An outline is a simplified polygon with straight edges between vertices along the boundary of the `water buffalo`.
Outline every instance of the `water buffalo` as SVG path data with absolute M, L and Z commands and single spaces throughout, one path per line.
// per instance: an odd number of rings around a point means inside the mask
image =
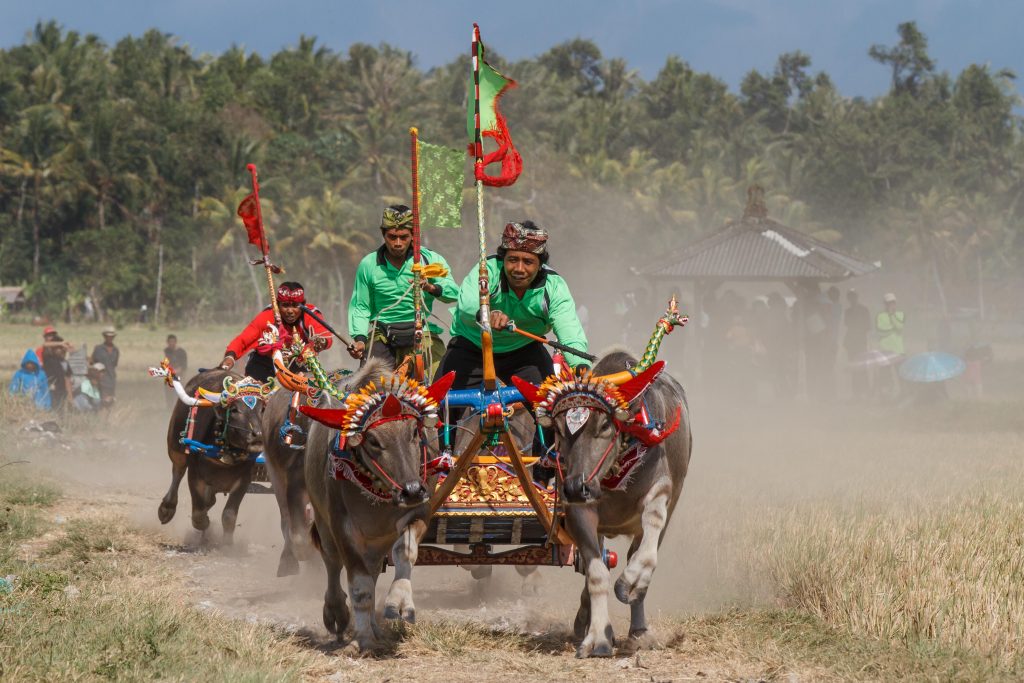
M 267 469 L 281 516 L 281 527 L 284 543 L 277 571 L 278 578 L 299 573 L 299 560 L 305 561 L 313 557 L 306 511 L 309 500 L 306 488 L 304 467 L 306 438 L 311 424 L 310 418 L 292 408 L 293 399 L 298 393 L 289 391 L 278 391 L 268 401 L 263 417 L 263 433 L 265 437 L 265 453 Z M 287 423 L 294 427 L 290 430 L 291 444 L 284 443 L 282 429 Z
M 626 568 L 613 587 L 617 599 L 631 606 L 630 639 L 636 639 L 647 630 L 643 604 L 657 561 L 657 551 L 682 489 L 689 463 L 692 442 L 686 398 L 682 386 L 665 372 L 661 361 L 618 388 L 593 378 L 635 366 L 636 360 L 625 352 L 614 352 L 600 359 L 591 377 L 580 380 L 567 378 L 538 388 L 515 378 L 515 384 L 535 405 L 538 421 L 553 424 L 560 456 L 567 528 L 575 542 L 587 578 L 575 622 L 575 633 L 580 640 L 577 657 L 613 655 L 613 631 L 608 615 L 609 571 L 603 559 L 603 538 L 626 534 L 632 538 Z
M 172 411 L 167 436 L 168 454 L 172 464 L 172 478 L 170 486 L 159 506 L 158 517 L 166 525 L 176 513 L 178 488 L 187 470 L 192 504 L 192 526 L 204 535 L 210 523 L 208 512 L 213 505 L 217 493 L 226 493 L 228 497 L 222 514 L 223 544 L 232 544 L 238 508 L 252 479 L 255 456 L 264 449 L 261 421 L 267 385 L 262 385 L 262 397 L 244 396 L 240 393 L 231 394 L 225 385 L 235 388 L 246 382 L 241 377 L 221 369 L 211 369 L 196 375 L 182 388 L 178 385 L 180 399 Z M 202 445 L 220 448 L 220 457 L 210 457 L 203 453 Z M 195 443 L 188 450 L 182 439 L 189 439 Z M 201 389 L 207 392 L 197 399 L 196 394 Z M 185 399 L 198 405 L 186 405 Z M 193 424 L 188 424 L 191 415 Z
M 314 513 L 313 537 L 320 550 L 328 575 L 322 616 L 326 627 L 341 640 L 351 618 L 339 578 L 342 567 L 346 570 L 355 618 L 355 644 L 361 652 L 378 646 L 379 630 L 374 615 L 375 585 L 389 551 L 395 565 L 395 577 L 385 601 L 385 618 L 415 621 L 410 574 L 426 527 L 433 481 L 426 464 L 437 456 L 437 404 L 450 386 L 454 372 L 425 389 L 401 374 L 394 374 L 385 362 L 373 359 L 347 384 L 360 389 L 347 395 L 343 407 L 335 399 L 327 399 L 325 408 L 300 408 L 316 420 L 308 435 L 305 462 L 306 485 Z

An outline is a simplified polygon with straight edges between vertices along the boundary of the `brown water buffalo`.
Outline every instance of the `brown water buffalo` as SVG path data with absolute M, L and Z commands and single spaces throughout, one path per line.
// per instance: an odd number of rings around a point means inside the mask
M 395 578 L 386 597 L 384 615 L 389 619 L 415 620 L 415 608 L 412 597 L 411 572 L 416 560 L 419 541 L 425 531 L 433 480 L 425 471 L 427 462 L 437 456 L 437 403 L 450 385 L 455 373 L 448 374 L 424 392 L 412 385 L 404 375 L 395 375 L 383 361 L 373 360 L 347 384 L 362 390 L 351 394 L 343 406 L 329 398 L 324 409 L 301 408 L 319 422 L 312 424 L 307 441 L 305 467 L 307 489 L 314 512 L 313 535 L 328 571 L 323 613 L 324 625 L 341 640 L 351 618 L 340 582 L 341 568 L 346 570 L 355 619 L 355 644 L 361 652 L 377 648 L 380 631 L 374 616 L 375 585 L 389 551 L 395 565 Z
M 552 423 L 556 432 L 555 445 L 561 454 L 562 486 L 567 506 L 566 525 L 576 544 L 586 580 L 575 622 L 575 632 L 580 641 L 577 657 L 613 655 L 613 632 L 608 613 L 610 574 L 603 557 L 604 538 L 623 534 L 632 537 L 626 568 L 613 587 L 617 598 L 631 607 L 630 638 L 635 640 L 647 630 L 643 603 L 657 562 L 657 551 L 682 489 L 690 458 L 692 439 L 685 393 L 681 385 L 663 370 L 661 361 L 617 389 L 591 379 L 565 380 L 546 392 L 516 379 L 516 386 L 535 404 L 538 421 Z M 602 358 L 595 367 L 593 376 L 614 373 L 635 365 L 637 361 L 625 352 L 614 352 Z M 636 419 L 643 409 L 646 419 Z
M 281 527 L 284 543 L 277 571 L 278 578 L 299 573 L 299 562 L 311 559 L 313 555 L 306 512 L 309 500 L 306 488 L 304 467 L 306 438 L 311 422 L 307 416 L 291 409 L 294 392 L 279 390 L 268 400 L 263 417 L 264 450 L 268 472 L 281 517 Z M 291 430 L 292 444 L 285 444 L 281 430 L 288 423 L 298 428 Z
M 239 506 L 252 479 L 255 458 L 263 449 L 262 426 L 263 400 L 250 401 L 254 405 L 249 405 L 239 396 L 229 396 L 224 388 L 227 377 L 235 387 L 242 377 L 221 369 L 203 371 L 191 379 L 179 394 L 180 399 L 172 411 L 167 436 L 168 454 L 172 464 L 172 478 L 170 486 L 159 506 L 158 517 L 166 525 L 176 513 L 178 488 L 187 471 L 192 504 L 192 526 L 204 536 L 210 522 L 208 512 L 214 504 L 217 492 L 229 495 L 222 512 L 223 544 L 231 545 Z M 192 441 L 221 448 L 222 458 L 209 457 L 194 446 L 188 454 L 182 440 L 189 430 L 188 421 L 190 414 L 194 414 L 191 436 Z M 187 398 L 192 401 L 200 387 L 210 393 L 194 409 L 182 401 Z

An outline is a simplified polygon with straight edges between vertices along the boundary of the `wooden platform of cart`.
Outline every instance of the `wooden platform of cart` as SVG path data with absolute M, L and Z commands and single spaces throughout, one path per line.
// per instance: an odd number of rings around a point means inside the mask
M 432 517 L 419 549 L 417 565 L 462 565 L 497 564 L 565 566 L 573 563 L 573 545 L 557 541 L 559 533 L 553 533 L 550 524 L 559 522 L 555 490 L 533 486 L 548 510 L 551 522 L 546 522 L 536 512 L 507 458 L 490 455 L 478 455 L 444 502 L 438 508 Z M 449 545 L 468 546 L 468 551 L 439 547 Z M 524 466 L 532 464 L 537 458 L 523 457 Z

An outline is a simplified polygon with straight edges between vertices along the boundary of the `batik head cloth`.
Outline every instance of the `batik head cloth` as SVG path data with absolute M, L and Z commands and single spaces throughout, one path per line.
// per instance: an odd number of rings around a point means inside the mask
M 548 239 L 548 234 L 544 229 L 537 227 L 528 227 L 516 222 L 508 222 L 505 227 L 502 237 L 501 247 L 506 250 L 523 251 L 539 255 L 546 252 L 546 243 Z
M 385 208 L 382 215 L 381 226 L 382 231 L 392 228 L 407 228 L 411 229 L 411 224 L 413 217 L 412 209 L 403 205 L 393 205 Z
M 277 291 L 277 300 L 279 304 L 291 304 L 296 305 L 305 303 L 304 289 L 300 288 L 293 288 L 286 285 L 281 285 Z

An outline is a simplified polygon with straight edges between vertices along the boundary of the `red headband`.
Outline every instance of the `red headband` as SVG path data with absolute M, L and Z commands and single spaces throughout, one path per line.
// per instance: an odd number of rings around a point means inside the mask
M 284 286 L 280 286 L 277 292 L 277 299 L 279 304 L 304 304 L 305 302 L 304 290 L 301 288 L 292 289 Z

